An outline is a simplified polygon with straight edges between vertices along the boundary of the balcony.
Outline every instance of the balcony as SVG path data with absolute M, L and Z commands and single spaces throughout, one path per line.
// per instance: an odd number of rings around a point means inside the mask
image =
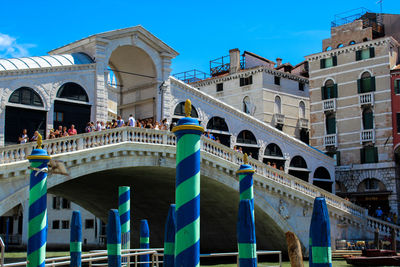
M 336 98 L 331 98 L 333 99 L 327 99 L 323 101 L 323 111 L 325 112 L 330 111 L 335 112 L 336 110 Z
M 337 147 L 337 135 L 335 134 L 331 134 L 329 135 L 325 135 L 324 138 L 324 146 L 332 146 Z
M 276 113 L 274 115 L 275 120 L 275 124 L 284 124 L 284 120 L 285 116 L 284 114 Z
M 309 122 L 308 119 L 303 118 L 299 118 L 299 127 L 302 128 L 308 129 Z
M 359 104 L 362 105 L 374 105 L 374 96 L 372 92 L 368 92 L 370 93 L 364 93 L 359 95 Z
M 373 142 L 373 144 L 375 140 L 374 129 L 368 129 L 366 130 L 362 130 L 360 134 L 360 143 L 367 142 Z

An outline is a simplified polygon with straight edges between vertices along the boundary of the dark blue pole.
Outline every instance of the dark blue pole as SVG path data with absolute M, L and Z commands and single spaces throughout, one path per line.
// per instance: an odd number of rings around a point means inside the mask
M 140 248 L 144 249 L 148 249 L 149 247 L 149 229 L 147 220 L 143 219 L 142 221 L 141 219 L 140 230 Z M 141 255 L 140 258 L 140 262 L 147 262 L 142 264 L 140 265 L 144 267 L 148 267 L 150 266 L 149 261 L 150 261 L 150 257 L 149 254 L 145 254 L 147 255 Z
M 317 197 L 314 201 L 314 205 L 310 228 L 309 251 L 309 267 L 331 267 L 332 265 L 331 244 L 329 215 L 326 203 L 325 198 L 321 197 Z
M 239 207 L 237 229 L 237 233 L 239 256 L 239 267 L 257 267 L 256 239 L 254 215 L 252 201 L 248 199 L 244 200 L 240 200 Z
M 118 210 L 114 209 L 113 209 L 109 211 L 109 214 L 107 228 L 107 244 L 108 262 L 108 266 L 111 267 L 121 267 L 121 228 L 119 215 Z
M 5 246 L 6 250 L 8 248 L 9 238 L 9 227 L 10 221 L 9 217 L 7 217 L 6 222 L 6 233 L 5 242 Z
M 164 251 L 163 266 L 166 267 L 174 267 L 174 262 L 175 240 L 176 219 L 175 208 L 175 204 L 171 204 L 169 210 L 165 227 L 164 247 Z
M 70 241 L 70 266 L 73 267 L 80 267 L 81 265 L 82 242 L 82 224 L 80 211 L 73 211 L 71 222 Z

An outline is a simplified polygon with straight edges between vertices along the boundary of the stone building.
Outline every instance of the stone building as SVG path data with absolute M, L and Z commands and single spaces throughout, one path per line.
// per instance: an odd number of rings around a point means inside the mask
M 398 212 L 398 190 L 392 131 L 391 86 L 390 72 L 399 62 L 399 28 L 395 26 L 400 23 L 400 15 L 361 13 L 356 20 L 349 21 L 347 17 L 332 23 L 331 37 L 322 41 L 322 52 L 306 56 L 309 66 L 310 73 L 311 129 L 311 145 L 325 152 L 335 158 L 337 162 L 336 173 L 336 193 L 364 207 L 368 207 L 371 213 L 379 206 L 386 212 Z
M 290 135 L 307 143 L 309 142 L 309 108 L 308 67 L 306 62 L 302 62 L 294 67 L 288 63 L 282 64 L 282 59 L 277 58 L 277 63 L 250 52 L 245 51 L 241 56 L 239 49 L 233 49 L 229 51 L 229 56 L 211 61 L 211 77 L 209 78 L 191 82 L 191 85 L 208 94 L 256 118 L 277 128 Z

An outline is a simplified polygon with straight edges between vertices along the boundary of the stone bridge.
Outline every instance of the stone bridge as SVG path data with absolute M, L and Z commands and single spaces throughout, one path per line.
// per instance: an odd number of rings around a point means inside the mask
M 117 186 L 129 184 L 132 188 L 132 240 L 137 245 L 139 220 L 145 218 L 149 219 L 152 246 L 162 246 L 164 224 L 169 205 L 174 202 L 176 142 L 175 136 L 171 132 L 129 127 L 120 128 L 43 141 L 44 147 L 53 159 L 64 161 L 70 175 L 50 174 L 48 181 L 49 192 L 71 199 L 105 221 L 108 209 L 117 207 Z M 256 212 L 257 243 L 259 249 L 273 249 L 286 250 L 284 233 L 289 230 L 296 233 L 306 250 L 308 246 L 308 235 L 314 197 L 325 196 L 330 214 L 332 240 L 345 239 L 372 239 L 374 229 L 379 228 L 382 234 L 388 235 L 393 227 L 398 227 L 368 216 L 366 210 L 300 179 L 266 165 L 256 159 L 250 159 L 250 163 L 255 169 L 254 181 Z M 238 190 L 239 184 L 235 173 L 242 161 L 243 154 L 202 136 L 201 149 L 201 245 L 203 251 L 236 250 L 236 220 L 239 195 Z M 19 204 L 23 209 L 23 218 L 27 218 L 27 205 L 29 181 L 29 164 L 25 157 L 30 154 L 36 144 L 30 143 L 0 148 L 1 161 L 0 168 L 0 216 Z M 23 233 L 26 239 L 27 223 L 23 223 Z

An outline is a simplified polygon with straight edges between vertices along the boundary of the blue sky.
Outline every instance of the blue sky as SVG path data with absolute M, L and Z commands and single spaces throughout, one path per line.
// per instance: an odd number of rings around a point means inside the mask
M 236 48 L 253 52 L 275 61 L 276 57 L 282 57 L 283 61 L 295 64 L 302 61 L 306 55 L 321 51 L 322 40 L 330 36 L 330 23 L 336 14 L 356 8 L 363 7 L 375 12 L 380 10 L 376 0 L 337 0 L 333 2 L 317 1 L 255 1 L 148 1 L 102 0 L 92 1 L 88 0 L 52 1 L 7 1 L 3 0 L 0 24 L 0 57 L 14 57 L 34 55 L 44 55 L 50 50 L 93 34 L 140 24 L 181 54 L 172 62 L 173 73 L 194 69 L 209 72 L 209 60 L 228 54 L 229 49 Z M 383 0 L 383 13 L 400 13 L 399 0 Z

